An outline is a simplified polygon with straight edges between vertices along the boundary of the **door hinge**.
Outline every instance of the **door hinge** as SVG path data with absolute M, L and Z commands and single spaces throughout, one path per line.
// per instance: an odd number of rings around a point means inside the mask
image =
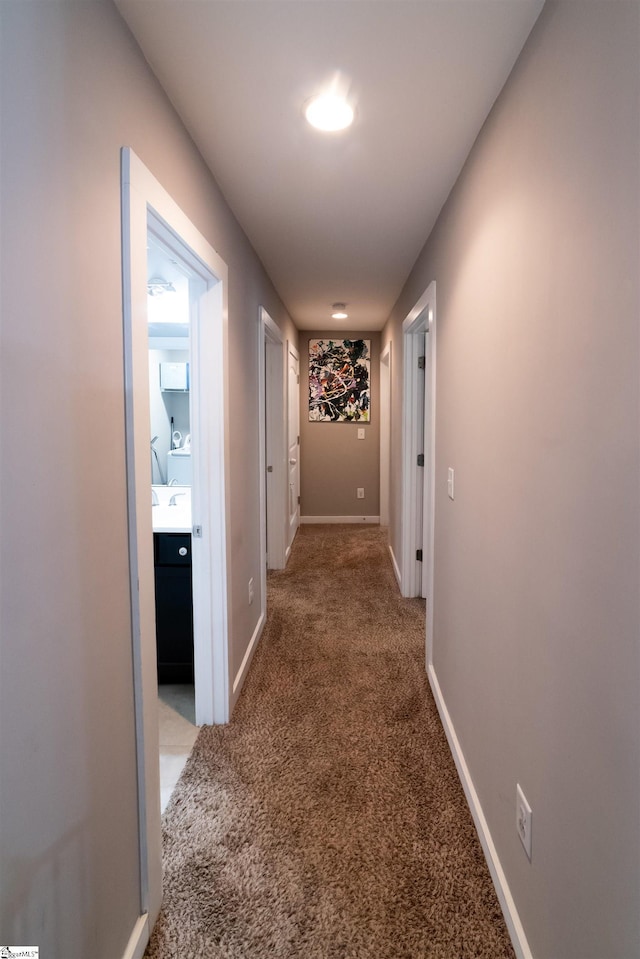
M 426 359 L 424 355 L 418 357 L 418 367 L 420 370 L 424 370 L 426 365 Z
M 300 443 L 300 437 L 298 434 L 297 439 L 297 445 L 301 444 Z
M 418 467 L 424 467 L 425 463 L 425 460 L 424 453 L 422 453 L 417 455 L 417 463 Z
M 297 499 L 297 503 L 300 504 L 300 496 L 298 496 Z
M 422 549 L 418 549 L 416 552 L 416 560 L 420 562 L 424 561 L 423 560 L 423 553 Z

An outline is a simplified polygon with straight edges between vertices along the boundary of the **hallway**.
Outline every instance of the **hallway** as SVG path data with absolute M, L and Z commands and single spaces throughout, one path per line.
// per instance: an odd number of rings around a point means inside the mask
M 306 524 L 298 533 L 287 570 L 269 574 L 267 627 L 230 726 L 203 728 L 164 817 L 165 902 L 146 955 L 151 959 L 187 955 L 241 959 L 328 959 L 347 956 L 362 959 L 509 957 L 514 954 L 426 678 L 424 663 L 424 605 L 400 598 L 386 548 L 386 530 L 375 527 Z
M 640 96 L 640 0 L 379 0 L 262 0 L 150 3 L 146 0 L 6 0 L 0 5 L 2 262 L 0 379 L 2 390 L 0 657 L 0 927 L 4 943 L 35 944 L 48 959 L 142 959 L 162 906 L 162 827 L 170 856 L 164 911 L 151 948 L 157 956 L 308 956 L 421 955 L 424 934 L 437 954 L 508 954 L 489 870 L 517 953 L 523 959 L 637 959 L 640 955 Z M 133 433 L 151 399 L 147 300 L 172 277 L 151 275 L 144 225 L 161 245 L 194 229 L 188 280 L 200 297 L 202 267 L 212 252 L 225 263 L 197 315 L 216 357 L 201 382 L 222 387 L 215 450 L 202 466 L 219 475 L 216 516 L 193 496 L 192 543 L 226 574 L 215 608 L 220 645 L 202 644 L 200 712 L 219 700 L 229 728 L 204 731 L 163 823 L 160 815 L 150 441 Z M 314 339 L 370 340 L 370 419 L 364 422 L 309 421 L 308 374 Z M 391 564 L 402 589 L 420 561 L 405 507 L 421 470 L 433 480 L 433 624 L 425 673 L 424 629 L 414 605 L 402 602 L 375 525 L 379 512 L 388 524 Z M 432 473 L 427 450 L 411 449 L 406 385 L 423 380 L 419 354 L 411 368 L 408 339 L 428 289 L 433 288 Z M 307 124 L 303 106 L 339 70 L 345 71 L 357 109 L 352 128 L 326 135 Z M 276 532 L 282 555 L 299 516 L 303 525 L 352 522 L 362 546 L 357 564 L 332 547 L 333 530 L 301 529 L 291 569 L 269 578 L 268 623 L 265 537 Z M 437 164 L 441 124 L 459 136 L 456 162 Z M 142 359 L 147 389 L 136 388 L 127 345 Z M 472 120 L 462 107 L 484 90 L 484 106 Z M 280 520 L 264 508 L 271 479 Z M 487 858 L 481 857 L 456 770 Z M 146 170 L 139 190 L 127 156 Z M 188 746 L 162 739 L 172 760 Z M 205 120 L 198 138 L 192 120 L 196 104 Z

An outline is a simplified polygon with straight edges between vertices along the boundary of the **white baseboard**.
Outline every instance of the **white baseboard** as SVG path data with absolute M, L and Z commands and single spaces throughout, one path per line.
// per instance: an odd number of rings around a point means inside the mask
M 364 516 L 359 515 L 355 516 L 300 516 L 300 522 L 306 524 L 374 524 L 379 525 L 379 516 Z
M 503 870 L 485 817 L 449 713 L 445 703 L 433 665 L 429 664 L 427 672 L 430 684 L 445 732 L 475 825 L 498 897 L 516 955 L 520 959 L 533 959 L 532 954 L 512 895 Z
M 263 609 L 236 676 L 233 683 L 230 708 L 232 710 L 239 695 L 251 661 L 252 657 L 264 628 L 266 620 L 266 613 Z
M 395 576 L 397 580 L 400 590 L 402 590 L 401 576 L 399 567 L 391 545 L 389 543 L 388 548 L 390 555 Z
M 138 917 L 124 952 L 122 959 L 142 959 L 147 945 L 150 938 L 149 917 L 146 913 Z

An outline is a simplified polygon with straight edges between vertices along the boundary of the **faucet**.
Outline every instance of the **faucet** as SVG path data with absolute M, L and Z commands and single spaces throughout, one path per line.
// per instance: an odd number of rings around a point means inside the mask
M 169 502 L 169 506 L 176 506 L 177 504 L 177 497 L 180 496 L 186 496 L 186 493 L 182 492 L 178 493 L 176 493 L 171 496 Z
M 156 492 L 155 489 L 152 489 L 152 506 L 159 505 L 159 500 Z

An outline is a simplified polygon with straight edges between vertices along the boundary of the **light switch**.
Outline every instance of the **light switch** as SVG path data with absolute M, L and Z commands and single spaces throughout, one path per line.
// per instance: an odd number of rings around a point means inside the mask
M 357 435 L 357 439 L 360 440 L 364 440 L 365 438 L 365 428 L 358 428 Z
M 448 470 L 448 494 L 450 499 L 454 500 L 454 469 L 450 467 Z

